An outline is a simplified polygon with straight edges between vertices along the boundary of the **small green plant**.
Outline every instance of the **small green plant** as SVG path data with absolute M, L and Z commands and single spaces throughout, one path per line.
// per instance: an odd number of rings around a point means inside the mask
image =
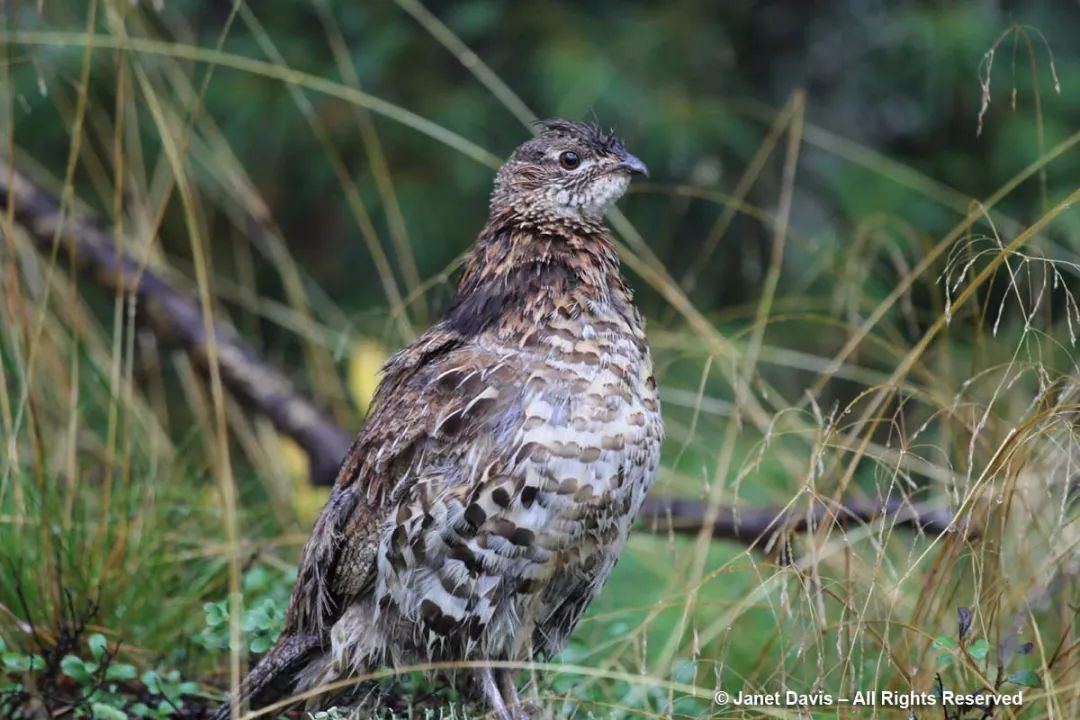
M 262 566 L 256 566 L 249 570 L 243 577 L 243 589 L 246 601 L 241 624 L 250 652 L 254 654 L 263 654 L 270 648 L 283 628 L 287 604 L 295 574 L 274 571 Z M 229 623 L 230 617 L 228 600 L 208 602 L 203 605 L 206 627 L 194 637 L 196 642 L 207 649 L 226 650 L 229 646 Z
M 138 674 L 136 668 L 131 664 L 114 662 L 117 647 L 110 653 L 106 638 L 100 633 L 89 636 L 87 643 L 90 653 L 90 660 L 74 655 L 65 655 L 60 662 L 60 670 L 78 686 L 82 698 L 81 707 L 75 711 L 79 716 L 105 720 L 118 720 L 127 716 L 123 712 L 127 702 L 118 683 L 134 680 Z
M 939 697 L 945 687 L 940 673 L 952 666 L 962 668 L 967 664 L 980 672 L 984 676 L 992 678 L 992 687 L 995 692 L 1007 690 L 1008 686 L 1036 688 L 1041 687 L 1041 679 L 1035 670 L 1028 668 L 1010 669 L 1018 657 L 1026 656 L 1034 649 L 1033 643 L 1025 640 L 1017 633 L 1008 634 L 998 645 L 995 665 L 991 666 L 990 654 L 991 644 L 986 638 L 971 638 L 972 615 L 969 608 L 959 607 L 958 612 L 959 623 L 956 638 L 942 634 L 934 639 L 932 646 L 938 653 L 936 659 L 938 671 L 935 688 Z M 982 714 L 978 717 L 988 718 L 993 716 L 994 707 L 981 707 L 973 710 Z M 962 717 L 962 711 L 955 711 L 957 720 Z M 946 718 L 951 717 L 946 709 Z M 990 674 L 992 666 L 995 673 Z
M 19 708 L 27 695 L 24 679 L 28 674 L 44 670 L 46 665 L 44 658 L 39 655 L 14 652 L 9 652 L 4 639 L 0 636 L 0 663 L 3 669 L 2 678 L 0 682 L 0 712 L 5 717 L 18 717 Z
M 198 693 L 198 683 L 182 680 L 179 671 L 173 670 L 163 673 L 147 669 L 140 678 L 150 697 L 150 702 L 137 702 L 131 705 L 130 710 L 137 717 L 160 719 L 173 717 L 184 708 L 182 697 Z
M 18 673 L 19 674 L 42 670 L 45 666 L 45 661 L 40 655 L 32 654 L 25 654 L 14 652 L 8 652 L 4 640 L 0 636 L 0 661 L 3 665 L 5 675 Z
M 933 642 L 933 648 L 938 651 L 937 666 L 939 670 L 945 669 L 958 660 L 969 658 L 982 670 L 989 670 L 990 642 L 984 638 L 970 639 L 971 613 L 967 607 L 958 608 L 959 624 L 956 640 L 947 635 L 939 635 Z M 999 645 L 997 654 L 996 675 L 997 679 L 995 684 L 999 686 L 1004 683 L 1036 688 L 1041 686 L 1041 681 L 1037 673 L 1030 669 L 1022 669 L 1008 670 L 1017 658 L 1028 655 L 1034 648 L 1033 642 L 1026 641 L 1017 633 L 1012 633 L 1004 638 Z
M 72 654 L 63 655 L 52 669 L 43 655 L 11 652 L 0 637 L 0 662 L 3 666 L 3 681 L 0 685 L 0 713 L 7 718 L 31 717 L 25 711 L 26 700 L 40 693 L 71 707 L 74 717 L 96 720 L 124 720 L 133 717 L 161 720 L 183 716 L 184 696 L 195 695 L 199 689 L 196 683 L 182 681 L 179 672 L 174 670 L 163 673 L 148 669 L 140 676 L 135 665 L 116 661 L 119 644 L 110 650 L 106 637 L 98 632 L 87 637 L 88 657 Z

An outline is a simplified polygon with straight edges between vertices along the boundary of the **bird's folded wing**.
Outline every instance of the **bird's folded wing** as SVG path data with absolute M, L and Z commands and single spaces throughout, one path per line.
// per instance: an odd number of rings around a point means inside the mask
M 323 637 L 351 599 L 370 591 L 375 579 L 376 555 L 383 530 L 393 519 L 399 503 L 418 479 L 437 475 L 442 486 L 466 482 L 475 477 L 473 464 L 484 461 L 484 447 L 494 454 L 500 440 L 505 440 L 520 423 L 521 372 L 515 361 L 481 349 L 437 325 L 418 341 L 392 358 L 387 364 L 368 419 L 341 468 L 333 493 L 320 515 L 305 550 L 287 621 L 289 629 Z

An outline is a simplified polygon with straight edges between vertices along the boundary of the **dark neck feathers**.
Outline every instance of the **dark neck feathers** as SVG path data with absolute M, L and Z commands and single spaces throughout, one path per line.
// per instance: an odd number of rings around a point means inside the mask
M 443 319 L 451 328 L 465 337 L 493 329 L 502 337 L 527 334 L 557 310 L 577 314 L 602 304 L 614 304 L 620 311 L 630 303 L 630 294 L 620 273 L 618 257 L 613 242 L 601 224 L 583 220 L 529 218 L 517 213 L 494 214 L 470 252 L 454 300 Z

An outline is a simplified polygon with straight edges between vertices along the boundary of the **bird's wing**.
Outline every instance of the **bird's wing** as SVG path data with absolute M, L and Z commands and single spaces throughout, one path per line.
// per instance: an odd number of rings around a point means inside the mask
M 469 465 L 513 432 L 520 420 L 520 378 L 514 360 L 483 349 L 438 325 L 419 340 L 392 358 L 387 364 L 368 419 L 342 465 L 333 493 L 320 515 L 306 547 L 290 608 L 287 627 L 303 634 L 323 637 L 350 599 L 370 590 L 375 578 L 375 559 L 381 533 L 401 496 L 419 475 L 430 475 L 433 467 L 446 474 L 446 484 L 468 481 Z

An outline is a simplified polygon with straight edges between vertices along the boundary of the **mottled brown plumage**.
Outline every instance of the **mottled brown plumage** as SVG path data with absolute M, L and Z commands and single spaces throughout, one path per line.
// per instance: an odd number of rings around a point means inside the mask
M 342 466 L 335 488 L 307 543 L 282 638 L 246 679 L 242 690 L 253 705 L 382 666 L 458 660 L 531 660 L 556 654 L 614 566 L 657 467 L 662 431 L 657 394 L 642 320 L 620 271 L 616 252 L 602 220 L 603 213 L 626 189 L 630 176 L 646 169 L 617 139 L 583 123 L 548 120 L 541 133 L 518 148 L 497 175 L 488 221 L 470 254 L 454 300 L 438 324 L 388 362 L 368 420 Z M 481 671 L 482 688 L 497 715 L 510 718 L 518 701 L 511 675 Z

